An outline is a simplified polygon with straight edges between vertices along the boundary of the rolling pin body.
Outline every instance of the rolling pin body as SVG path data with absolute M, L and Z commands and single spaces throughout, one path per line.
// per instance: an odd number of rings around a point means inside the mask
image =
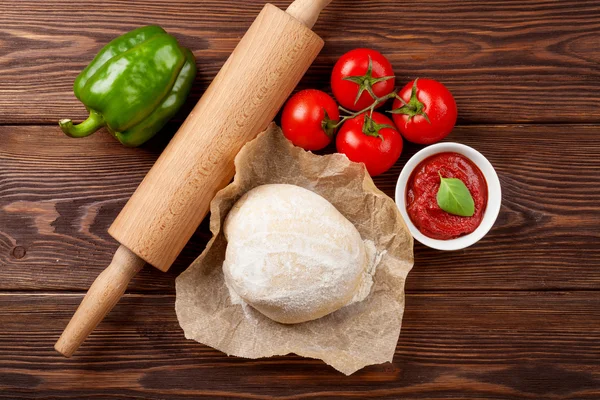
M 267 127 L 323 46 L 323 41 L 305 25 L 287 13 L 267 3 L 184 123 L 109 229 L 109 233 L 118 241 L 149 263 L 163 271 L 168 269 L 208 212 L 210 203 L 217 191 L 226 186 L 234 174 L 234 158 L 243 145 Z
M 67 357 L 73 354 L 89 334 L 119 300 L 130 280 L 147 262 L 164 271 L 169 268 L 209 210 L 210 202 L 216 193 L 230 181 L 234 173 L 234 158 L 244 144 L 267 127 L 323 46 L 323 41 L 310 30 L 321 11 L 331 0 L 295 0 L 285 12 L 270 4 L 266 5 L 183 124 L 110 228 L 109 233 L 121 243 L 111 264 L 95 281 L 55 346 L 56 350 Z

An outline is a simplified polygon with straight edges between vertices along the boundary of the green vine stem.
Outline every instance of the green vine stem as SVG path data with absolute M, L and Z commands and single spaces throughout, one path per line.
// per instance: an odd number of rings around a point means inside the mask
M 383 102 L 387 101 L 388 99 L 399 98 L 403 102 L 405 101 L 397 95 L 396 89 L 388 94 L 381 97 L 377 97 L 374 93 L 374 102 L 369 106 L 361 110 L 354 112 L 348 110 L 341 106 L 338 106 L 339 110 L 349 115 L 346 115 L 341 117 L 339 122 L 335 125 L 335 129 L 336 129 L 349 119 L 354 118 L 368 111 L 371 118 L 376 107 Z

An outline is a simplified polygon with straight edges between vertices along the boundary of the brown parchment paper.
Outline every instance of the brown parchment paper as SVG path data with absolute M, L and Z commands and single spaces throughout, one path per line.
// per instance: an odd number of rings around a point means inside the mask
M 218 193 L 211 203 L 210 229 L 214 235 L 204 251 L 176 281 L 176 314 L 186 337 L 238 357 L 257 358 L 294 353 L 301 356 L 320 359 L 348 376 L 366 365 L 392 361 L 400 330 L 404 307 L 404 289 L 405 279 L 413 264 L 413 240 L 393 200 L 377 189 L 362 164 L 352 163 L 342 154 L 321 156 L 312 154 L 292 145 L 274 123 L 269 128 L 243 147 L 235 159 L 236 174 L 233 182 Z M 227 244 L 221 228 L 227 214 L 234 204 L 244 193 L 257 186 L 271 183 L 286 183 L 301 186 L 319 194 L 329 201 L 356 226 L 363 239 L 372 240 L 383 255 L 377 267 L 371 292 L 364 301 L 347 306 L 320 319 L 299 324 L 287 325 L 274 322 L 249 306 L 232 304 L 224 280 L 222 269 Z

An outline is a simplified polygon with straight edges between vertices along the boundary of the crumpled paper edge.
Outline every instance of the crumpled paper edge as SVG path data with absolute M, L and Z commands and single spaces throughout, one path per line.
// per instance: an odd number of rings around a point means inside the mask
M 413 264 L 413 240 L 393 200 L 378 190 L 362 164 L 352 163 L 342 154 L 318 156 L 294 146 L 284 138 L 276 124 L 272 125 L 243 147 L 236 157 L 235 164 L 237 173 L 232 183 L 217 193 L 211 204 L 210 228 L 213 236 L 200 256 L 176 279 L 176 314 L 186 337 L 238 357 L 257 358 L 293 353 L 305 357 L 320 359 L 346 375 L 351 374 L 367 365 L 392 361 L 400 331 L 404 307 L 404 285 L 406 277 Z M 248 306 L 226 304 L 223 291 L 227 292 L 222 276 L 222 261 L 225 255 L 226 242 L 220 230 L 228 211 L 243 194 L 241 187 L 248 184 L 248 179 L 256 179 L 254 187 L 268 183 L 285 183 L 296 184 L 321 194 L 319 188 L 330 178 L 341 174 L 347 174 L 362 180 L 362 190 L 366 193 L 371 207 L 385 213 L 385 218 L 396 233 L 382 241 L 377 237 L 364 237 L 365 232 L 377 234 L 377 227 L 369 217 L 357 221 L 350 218 L 364 238 L 374 240 L 378 249 L 384 254 L 375 275 L 375 283 L 371 293 L 365 301 L 348 306 L 318 320 L 292 325 L 282 325 L 270 320 Z M 303 172 L 285 181 L 269 181 L 269 168 L 276 168 L 278 154 L 265 154 L 264 171 L 253 171 L 257 176 L 248 178 L 239 162 L 250 154 L 259 153 L 266 140 L 293 159 L 301 159 Z M 264 343 L 260 338 L 275 331 L 307 338 L 323 334 L 324 327 L 330 331 L 326 334 L 335 337 L 340 333 L 335 331 L 338 326 L 351 327 L 352 332 L 343 331 L 353 342 L 344 344 L 344 337 L 332 349 L 312 341 L 282 340 L 280 334 Z M 385 343 L 378 343 L 377 328 L 364 326 L 369 313 L 380 313 L 382 335 L 387 338 Z M 203 287 L 200 297 L 198 286 L 206 281 L 217 282 L 212 287 Z M 399 246 L 408 252 L 402 260 L 396 257 Z M 326 161 L 324 173 L 312 167 Z M 207 265 L 212 259 L 221 261 L 220 265 Z M 224 332 L 214 331 L 219 324 L 226 328 Z M 342 167 L 329 170 L 328 165 L 338 165 Z M 206 296 L 209 301 L 201 301 L 202 296 Z M 363 343 L 356 343 L 359 337 Z M 210 305 L 212 299 L 218 299 Z

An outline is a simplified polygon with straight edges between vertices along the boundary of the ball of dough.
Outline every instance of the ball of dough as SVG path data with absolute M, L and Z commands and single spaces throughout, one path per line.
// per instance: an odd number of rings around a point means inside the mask
M 362 300 L 369 292 L 372 283 L 370 255 L 357 229 L 334 206 L 321 196 L 309 190 L 289 184 L 270 184 L 257 187 L 245 194 L 232 208 L 225 221 L 224 232 L 228 243 L 223 268 L 226 283 L 235 302 L 237 296 L 268 317 L 280 323 L 298 323 L 319 318 L 355 301 Z

